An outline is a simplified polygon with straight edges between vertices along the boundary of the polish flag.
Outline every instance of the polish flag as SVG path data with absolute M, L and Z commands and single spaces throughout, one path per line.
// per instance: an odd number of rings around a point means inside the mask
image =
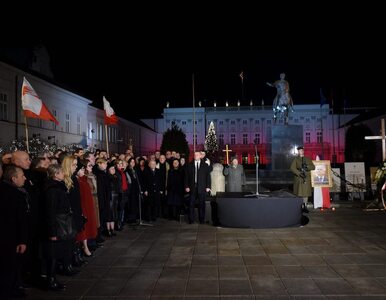
M 331 207 L 330 196 L 329 187 L 314 187 L 314 208 L 329 208 Z M 320 160 L 319 156 L 316 156 L 316 161 L 318 161 Z
M 329 187 L 314 187 L 314 208 L 330 208 L 331 204 L 330 200 L 330 196 Z
M 22 108 L 26 117 L 35 118 L 51 121 L 58 125 L 59 123 L 54 116 L 53 116 L 32 87 L 25 77 L 23 77 L 22 94 L 21 101 L 22 99 Z
M 108 125 L 112 124 L 116 124 L 118 123 L 118 119 L 114 111 L 111 107 L 109 102 L 107 101 L 105 97 L 103 97 L 103 102 L 105 113 L 105 124 Z

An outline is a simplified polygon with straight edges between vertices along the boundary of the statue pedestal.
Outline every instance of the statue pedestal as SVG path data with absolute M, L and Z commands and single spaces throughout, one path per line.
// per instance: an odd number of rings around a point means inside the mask
M 271 129 L 272 142 L 271 151 L 271 160 L 272 170 L 289 170 L 292 161 L 297 154 L 296 147 L 303 144 L 303 125 L 274 125 Z
M 291 162 L 297 154 L 296 146 L 303 145 L 303 125 L 273 125 L 271 129 L 271 169 L 263 169 L 259 170 L 259 184 L 270 190 L 275 190 L 287 188 L 291 189 L 293 182 L 293 175 L 290 169 Z

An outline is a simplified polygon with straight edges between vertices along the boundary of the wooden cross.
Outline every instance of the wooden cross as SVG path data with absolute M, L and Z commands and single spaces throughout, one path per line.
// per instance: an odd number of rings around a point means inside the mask
M 231 152 L 233 151 L 228 148 L 228 144 L 226 144 L 226 149 L 221 151 L 226 152 L 226 163 L 229 164 L 229 152 Z
M 383 161 L 385 161 L 386 159 L 386 145 L 385 128 L 385 119 L 381 119 L 381 136 L 365 136 L 365 139 L 368 140 L 382 140 L 382 153 Z

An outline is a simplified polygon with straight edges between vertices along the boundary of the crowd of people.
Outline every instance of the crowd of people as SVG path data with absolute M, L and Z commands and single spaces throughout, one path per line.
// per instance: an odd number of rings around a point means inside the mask
M 199 222 L 203 223 L 205 219 L 205 195 L 209 192 L 211 184 L 210 174 L 211 166 L 204 152 L 196 151 L 192 162 L 186 163 L 185 158 L 172 150 L 162 154 L 158 151 L 148 157 L 135 157 L 133 152 L 129 149 L 123 154 L 114 154 L 109 157 L 106 151 L 98 150 L 93 153 L 78 148 L 72 154 L 58 150 L 54 153 L 45 152 L 32 159 L 26 151 L 6 152 L 2 154 L 0 168 L 0 226 L 3 230 L 3 236 L 0 240 L 0 299 L 7 299 L 11 296 L 24 296 L 26 292 L 26 284 L 57 291 L 66 289 L 66 285 L 58 281 L 56 274 L 72 276 L 78 273 L 81 267 L 97 248 L 102 247 L 106 238 L 112 238 L 128 224 L 135 225 L 143 220 L 151 223 L 161 217 L 179 221 L 181 212 L 189 216 L 188 223 L 195 223 L 194 208 L 198 206 Z

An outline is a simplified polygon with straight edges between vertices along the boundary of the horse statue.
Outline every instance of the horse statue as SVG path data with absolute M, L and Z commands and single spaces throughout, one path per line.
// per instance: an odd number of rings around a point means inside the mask
M 293 103 L 292 98 L 289 92 L 289 86 L 288 82 L 284 79 L 286 74 L 282 73 L 280 75 L 280 80 L 278 80 L 273 83 L 268 83 L 266 84 L 277 89 L 277 93 L 274 99 L 273 104 L 273 118 L 275 124 L 278 117 L 285 120 L 283 121 L 287 126 L 288 122 L 289 111 L 293 112 Z

